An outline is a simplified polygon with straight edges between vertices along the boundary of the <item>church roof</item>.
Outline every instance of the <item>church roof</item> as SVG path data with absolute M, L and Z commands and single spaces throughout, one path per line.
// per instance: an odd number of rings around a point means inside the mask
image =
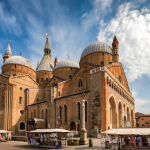
M 80 60 L 85 56 L 92 53 L 97 52 L 107 52 L 112 54 L 113 53 L 112 49 L 108 44 L 98 41 L 95 42 L 87 46 L 84 50 L 81 55 L 81 59 Z
M 73 67 L 78 69 L 79 68 L 79 64 L 78 63 L 74 61 L 69 59 L 66 59 L 61 61 L 55 66 L 54 70 L 55 70 L 62 67 Z
M 44 55 L 40 63 L 37 67 L 36 71 L 43 71 L 41 70 L 49 71 L 53 71 L 54 67 L 54 63 L 52 59 L 51 55 Z
M 27 59 L 21 56 L 12 56 L 7 59 L 6 60 L 3 65 L 8 64 L 18 64 L 29 67 L 30 68 L 34 70 L 35 70 L 34 67 L 31 62 Z

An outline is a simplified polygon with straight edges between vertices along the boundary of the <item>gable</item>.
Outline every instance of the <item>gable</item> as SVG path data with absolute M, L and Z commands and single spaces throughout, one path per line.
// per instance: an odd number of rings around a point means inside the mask
M 24 86 L 28 88 L 38 88 L 41 86 L 29 75 L 20 75 L 22 76 L 18 76 L 10 77 L 9 80 L 10 83 L 18 85 L 17 84 Z
M 124 72 L 124 70 L 121 63 L 112 63 L 111 65 L 107 66 L 107 68 L 114 76 L 114 77 L 118 79 L 121 84 L 122 82 L 122 84 L 128 91 L 129 93 L 130 91 L 128 83 L 126 76 Z
M 72 77 L 72 78 L 80 76 L 80 75 L 85 73 L 88 72 L 89 72 L 90 75 L 90 70 L 96 68 L 100 66 L 101 65 L 96 65 L 91 63 L 85 62 L 79 69 Z
M 51 86 L 55 84 L 58 84 L 60 82 L 65 81 L 65 79 L 63 79 L 57 76 L 53 76 L 53 78 L 49 81 L 45 87 Z

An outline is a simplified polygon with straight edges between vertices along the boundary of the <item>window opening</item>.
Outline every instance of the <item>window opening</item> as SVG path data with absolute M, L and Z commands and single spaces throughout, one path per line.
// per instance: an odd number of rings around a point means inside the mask
M 20 130 L 25 130 L 25 123 L 23 122 L 21 122 L 19 126 Z
M 19 99 L 19 103 L 21 106 L 22 101 L 22 97 L 20 97 Z

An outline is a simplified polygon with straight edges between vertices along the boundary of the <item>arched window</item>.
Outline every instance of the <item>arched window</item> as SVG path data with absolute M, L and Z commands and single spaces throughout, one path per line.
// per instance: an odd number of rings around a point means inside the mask
M 19 103 L 21 106 L 22 102 L 22 97 L 19 97 Z
M 47 109 L 46 107 L 45 114 L 46 127 L 47 129 Z
M 37 98 L 37 103 L 39 101 Z
M 25 123 L 24 122 L 20 122 L 19 126 L 19 130 L 25 130 Z
M 71 75 L 69 75 L 69 79 L 71 79 Z
M 78 118 L 80 121 L 80 102 L 77 103 L 78 109 Z
M 82 80 L 80 79 L 78 83 L 80 88 L 81 86 L 82 88 Z
M 60 97 L 60 93 L 59 91 L 59 95 Z
M 42 108 L 42 119 L 44 119 L 44 110 Z
M 64 105 L 65 115 L 65 123 L 67 123 L 67 105 Z
M 60 104 L 59 108 L 60 114 L 60 123 L 62 123 L 62 109 Z
M 87 122 L 87 101 L 85 101 L 85 122 Z
M 31 119 L 33 117 L 32 114 L 32 110 L 31 113 Z

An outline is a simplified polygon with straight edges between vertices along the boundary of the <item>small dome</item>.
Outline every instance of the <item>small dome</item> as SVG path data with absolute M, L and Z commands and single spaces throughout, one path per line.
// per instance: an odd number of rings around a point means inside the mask
M 55 67 L 54 70 L 55 70 L 62 67 L 73 67 L 78 69 L 79 68 L 79 64 L 76 62 L 72 60 L 68 59 L 64 60 L 63 60 L 58 63 Z
M 4 63 L 4 65 L 7 64 L 18 64 L 29 67 L 30 68 L 34 70 L 35 70 L 34 67 L 31 62 L 27 59 L 21 56 L 12 56 L 7 59 L 6 60 Z
M 102 42 L 97 41 L 87 46 L 82 53 L 80 60 L 85 56 L 92 53 L 97 52 L 105 52 L 113 54 L 111 53 L 113 52 L 111 47 L 107 44 Z

